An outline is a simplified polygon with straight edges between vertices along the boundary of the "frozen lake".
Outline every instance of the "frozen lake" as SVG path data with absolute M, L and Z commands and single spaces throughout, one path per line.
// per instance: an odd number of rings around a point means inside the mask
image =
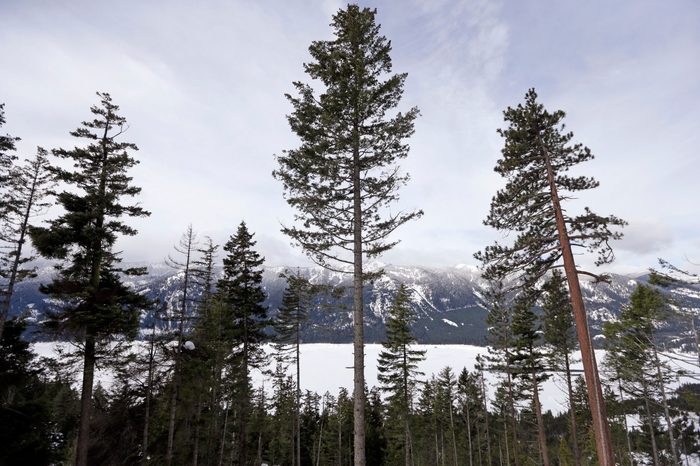
M 301 345 L 301 385 L 303 390 L 310 390 L 321 394 L 328 392 L 335 396 L 341 387 L 346 387 L 351 393 L 353 378 L 353 353 L 351 344 L 333 344 L 320 343 Z M 449 365 L 457 375 L 465 366 L 469 371 L 474 370 L 477 355 L 487 353 L 487 348 L 467 345 L 415 345 L 416 349 L 426 350 L 426 358 L 419 366 L 419 370 L 425 374 L 424 379 L 437 372 Z M 560 376 L 553 376 L 544 384 L 541 398 L 544 409 L 559 412 L 566 410 L 566 384 Z M 365 376 L 368 387 L 378 386 L 376 360 L 382 348 L 380 344 L 367 344 L 365 348 Z M 691 374 L 698 374 L 698 369 L 692 365 L 697 363 L 697 357 L 693 354 L 668 353 L 667 360 L 674 370 L 683 369 Z M 33 345 L 34 351 L 43 356 L 55 357 L 57 345 L 69 345 L 65 343 L 40 342 Z M 254 384 L 257 388 L 262 384 L 269 387 L 272 383 L 258 370 L 253 373 Z M 491 397 L 497 380 L 498 374 L 487 373 L 487 389 Z M 111 374 L 103 370 L 98 372 L 97 379 L 107 388 L 111 383 Z M 605 352 L 599 349 L 595 354 L 600 368 Z M 692 381 L 691 377 L 682 377 L 684 382 Z M 581 369 L 581 363 L 571 366 L 576 369 Z M 265 351 L 272 352 L 271 348 L 268 344 Z M 76 383 L 80 383 L 79 370 Z M 679 358 L 690 362 L 678 361 Z M 578 354 L 573 355 L 578 360 Z

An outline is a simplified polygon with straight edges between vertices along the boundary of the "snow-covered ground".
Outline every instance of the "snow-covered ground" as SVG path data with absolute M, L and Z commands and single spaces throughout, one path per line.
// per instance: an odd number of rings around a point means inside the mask
M 352 392 L 353 370 L 353 352 L 351 344 L 320 344 L 303 344 L 301 348 L 301 385 L 304 390 L 309 390 L 322 394 L 327 391 L 336 396 L 341 386 Z M 416 349 L 426 350 L 426 358 L 419 366 L 419 370 L 424 373 L 426 378 L 433 374 L 437 374 L 443 367 L 450 366 L 457 375 L 465 366 L 469 371 L 474 369 L 477 355 L 487 353 L 487 348 L 468 345 L 416 345 Z M 566 384 L 560 376 L 554 376 L 544 383 L 541 399 L 544 409 L 560 412 L 566 409 Z M 690 374 L 680 378 L 682 383 L 694 380 L 689 376 L 698 376 L 697 357 L 692 354 L 667 353 L 666 359 L 674 370 L 682 369 Z M 365 348 L 365 372 L 366 382 L 369 387 L 377 386 L 377 359 L 382 347 L 378 344 L 367 344 Z M 65 347 L 66 343 L 41 342 L 33 345 L 34 352 L 42 356 L 55 357 L 57 344 Z M 110 386 L 112 379 L 111 374 L 104 370 L 98 371 L 96 380 L 106 387 Z M 257 371 L 253 375 L 255 386 L 272 385 L 261 372 Z M 498 375 L 487 373 L 488 389 L 492 394 Z M 595 354 L 600 367 L 604 357 L 604 351 L 600 350 Z M 582 369 L 581 363 L 572 365 L 573 369 Z M 80 383 L 80 374 L 77 370 L 76 383 Z M 266 350 L 271 352 L 271 347 L 267 345 Z M 575 354 L 575 360 L 581 359 Z

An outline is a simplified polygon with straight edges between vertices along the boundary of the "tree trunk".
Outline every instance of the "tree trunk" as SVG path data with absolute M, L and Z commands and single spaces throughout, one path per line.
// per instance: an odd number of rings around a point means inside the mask
M 652 416 L 649 404 L 649 400 L 646 394 L 644 396 L 644 400 L 647 417 L 649 431 L 652 449 L 653 456 L 654 466 L 658 466 L 660 465 L 657 446 L 656 442 L 656 438 L 654 430 Z
M 625 414 L 623 410 L 623 422 L 625 433 L 628 452 L 629 462 L 630 460 L 630 466 L 634 466 L 634 463 L 632 455 L 631 439 L 630 439 L 626 413 Z M 618 386 L 620 397 L 621 404 L 625 403 L 624 402 L 624 398 L 623 393 L 621 386 L 621 380 L 618 373 L 617 377 L 618 381 Z
M 544 424 L 539 396 L 539 388 L 536 374 L 532 373 L 533 391 L 533 397 L 535 408 L 535 412 L 537 420 L 538 436 L 543 464 L 543 466 L 549 466 L 550 464 Z
M 201 400 L 201 393 L 197 399 L 196 409 L 195 424 L 194 440 L 193 451 L 193 466 L 198 466 L 199 453 L 200 433 L 201 411 L 202 411 Z
M 665 419 L 667 424 L 668 433 L 672 456 L 672 461 L 675 466 L 680 466 L 675 436 L 674 436 L 672 419 L 670 415 L 664 382 L 661 370 L 661 364 L 655 343 L 652 341 L 652 348 L 654 353 L 657 375 L 662 397 L 662 402 L 664 410 Z
M 297 314 L 296 331 L 296 389 L 297 387 L 296 396 L 295 430 L 296 442 L 296 466 L 301 466 L 301 452 L 300 429 L 301 390 L 300 381 L 300 333 L 299 314 Z
M 488 466 L 491 466 L 492 462 L 491 447 L 489 428 L 488 400 L 483 371 L 483 367 L 480 373 L 483 402 L 484 416 L 485 431 L 487 446 Z
M 458 466 L 458 457 L 457 452 L 456 437 L 453 416 L 453 410 L 452 401 L 450 398 L 449 403 L 450 425 L 453 447 L 453 458 L 454 466 Z
M 155 321 L 152 328 L 151 338 L 149 348 L 148 370 L 145 403 L 145 405 L 143 439 L 143 447 L 142 445 L 143 452 L 142 463 L 145 464 L 148 460 L 149 437 L 150 423 L 150 407 L 152 395 L 153 376 L 155 353 Z
M 581 460 L 578 442 L 577 426 L 572 386 L 569 353 L 565 353 L 565 365 L 567 388 L 570 409 L 572 444 L 575 463 L 575 466 L 581 466 Z
M 408 363 L 407 348 L 405 344 L 402 347 L 402 356 L 403 362 L 402 366 L 403 386 L 403 411 L 405 434 L 404 442 L 405 460 L 405 466 L 411 466 L 411 460 L 412 456 L 410 440 L 410 430 L 409 426 L 410 408 L 410 404 L 408 386 Z
M 26 236 L 28 226 L 28 222 L 34 205 L 38 180 L 40 174 L 39 167 L 34 171 L 28 198 L 27 197 L 26 203 L 19 229 L 19 236 L 17 240 L 11 269 L 0 313 L 0 341 L 2 341 L 5 323 L 8 316 L 15 285 L 16 283 L 20 264 L 22 256 L 22 251 Z
M 83 376 L 81 398 L 81 407 L 78 436 L 76 466 L 88 466 L 88 455 L 92 398 L 93 385 L 95 364 L 96 360 L 96 348 L 95 337 L 91 334 L 87 334 L 85 341 L 84 358 Z
M 353 132 L 354 141 L 353 156 L 353 234 L 354 238 L 353 251 L 354 266 L 353 275 L 354 297 L 353 301 L 354 355 L 354 389 L 353 394 L 354 416 L 354 466 L 365 466 L 365 429 L 364 354 L 363 301 L 363 256 L 362 233 L 362 212 L 359 141 L 359 121 L 356 120 Z
M 468 458 L 469 466 L 473 466 L 472 444 L 471 427 L 471 418 L 469 404 L 469 400 L 467 399 L 465 400 L 466 410 L 466 425 L 467 429 L 468 451 Z
M 586 313 L 575 263 L 561 206 L 550 159 L 543 146 L 544 153 L 551 198 L 553 205 L 565 270 L 569 287 L 570 295 L 582 359 L 592 418 L 598 459 L 600 466 L 615 466 L 610 432 L 605 404 L 594 351 L 590 338 Z
M 223 409 L 225 409 L 224 420 L 221 438 L 221 443 L 220 447 L 219 452 L 218 466 L 223 466 L 223 461 L 225 449 L 225 442 L 228 419 L 229 406 L 228 405 Z
M 509 402 L 510 414 L 512 430 L 513 450 L 513 459 L 515 466 L 519 466 L 518 441 L 516 419 L 516 413 L 513 394 L 512 385 L 512 378 L 510 372 L 508 372 L 507 376 L 508 398 Z
M 248 412 L 249 397 L 248 388 L 249 375 L 248 344 L 247 314 L 245 314 L 243 321 L 244 334 L 243 353 L 242 389 L 239 410 L 238 451 L 238 462 L 239 466 L 245 466 L 247 463 L 247 434 Z

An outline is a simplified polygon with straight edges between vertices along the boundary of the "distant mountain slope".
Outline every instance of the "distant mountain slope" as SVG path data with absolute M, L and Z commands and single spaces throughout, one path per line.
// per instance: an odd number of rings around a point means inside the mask
M 366 308 L 366 342 L 381 342 L 384 337 L 384 322 L 399 285 L 403 283 L 411 290 L 417 318 L 413 332 L 422 344 L 470 344 L 481 345 L 485 344 L 487 306 L 483 299 L 487 286 L 475 268 L 468 266 L 444 268 L 384 266 L 385 274 L 364 289 Z M 352 296 L 348 291 L 343 298 L 319 297 L 314 303 L 304 335 L 304 342 L 324 342 L 343 343 L 352 341 Z M 634 278 L 613 274 L 610 284 L 595 284 L 584 279 L 582 286 L 593 335 L 599 335 L 603 323 L 616 316 L 637 283 L 646 281 L 646 276 Z M 180 296 L 181 276 L 161 265 L 151 265 L 147 276 L 132 279 L 132 286 L 153 298 L 162 300 L 171 306 Z M 34 322 L 40 321 L 46 308 L 45 296 L 38 291 L 38 285 L 49 281 L 53 270 L 46 268 L 41 270 L 37 278 L 19 285 L 11 313 L 28 312 Z M 280 304 L 285 282 L 279 276 L 283 268 L 265 269 L 264 286 L 268 296 L 267 303 L 273 313 Z M 299 271 L 315 282 L 350 288 L 352 277 L 318 268 L 307 268 Z M 688 343 L 687 328 L 684 321 L 659 322 L 659 334 L 673 346 Z M 700 289 L 676 291 L 675 297 L 685 304 L 685 308 L 694 313 L 700 313 Z M 142 324 L 150 325 L 145 315 Z

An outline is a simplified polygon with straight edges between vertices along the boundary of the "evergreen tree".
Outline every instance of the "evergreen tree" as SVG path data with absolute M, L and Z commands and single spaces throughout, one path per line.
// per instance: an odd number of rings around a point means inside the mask
M 572 144 L 573 133 L 564 131 L 563 119 L 565 115 L 563 111 L 548 112 L 537 100 L 535 89 L 530 89 L 525 96 L 525 103 L 505 110 L 504 118 L 509 127 L 498 132 L 506 140 L 501 157 L 494 170 L 507 180 L 506 185 L 492 199 L 490 212 L 484 223 L 498 230 L 518 232 L 512 245 L 493 244 L 474 256 L 484 264 L 484 277 L 488 279 L 502 279 L 510 275 L 519 278 L 514 283 L 525 289 L 533 288 L 538 280 L 562 261 L 566 272 L 594 421 L 600 466 L 613 466 L 614 461 L 601 385 L 590 339 L 578 275 L 583 273 L 595 276 L 599 280 L 605 278 L 576 268 L 571 247 L 581 247 L 590 252 L 597 253 L 596 265 L 612 262 L 614 256 L 608 240 L 621 238 L 621 234 L 612 231 L 610 227 L 623 226 L 625 222 L 613 216 L 603 217 L 586 208 L 582 215 L 572 216 L 562 208 L 561 201 L 571 198 L 568 194 L 597 187 L 599 183 L 590 177 L 566 175 L 567 170 L 594 157 L 589 149 L 580 144 Z
M 1 194 L 10 200 L 11 209 L 7 213 L 4 224 L 0 225 L 0 240 L 4 243 L 3 247 L 8 251 L 0 256 L 0 277 L 5 281 L 0 302 L 0 339 L 2 339 L 4 325 L 10 310 L 15 285 L 24 279 L 34 274 L 34 268 L 26 268 L 22 266 L 35 258 L 25 255 L 24 245 L 27 239 L 30 218 L 44 211 L 50 205 L 43 199 L 48 195 L 48 191 L 52 184 L 52 179 L 48 169 L 47 151 L 38 146 L 36 156 L 22 165 L 16 167 L 12 172 L 11 193 Z
M 630 395 L 643 401 L 643 414 L 646 419 L 655 464 L 660 463 L 659 450 L 656 437 L 656 420 L 655 405 L 661 405 L 664 409 L 673 464 L 678 464 L 677 450 L 674 433 L 674 425 L 669 412 L 665 388 L 673 371 L 660 361 L 654 337 L 654 330 L 658 322 L 663 318 L 666 307 L 666 301 L 660 290 L 644 285 L 638 285 L 630 297 L 630 304 L 621 310 L 618 320 L 604 324 L 604 331 L 608 351 L 606 361 L 613 371 L 618 375 L 622 382 L 622 390 Z
M 513 440 L 508 442 L 513 451 L 513 458 L 515 466 L 519 466 L 520 456 L 518 450 L 519 444 L 518 437 L 516 404 L 518 400 L 514 388 L 512 368 L 510 364 L 515 343 L 512 325 L 512 311 L 507 304 L 507 294 L 502 280 L 491 283 L 487 296 L 490 307 L 487 317 L 487 331 L 488 354 L 483 358 L 489 369 L 503 374 L 503 385 L 509 409 L 506 412 L 511 428 L 505 427 L 506 436 L 509 430 Z M 505 450 L 510 457 L 507 443 Z
M 346 272 L 352 267 L 354 293 L 353 298 L 354 341 L 355 465 L 365 465 L 364 437 L 364 380 L 363 285 L 368 276 L 363 266 L 364 257 L 376 257 L 398 243 L 387 237 L 401 225 L 419 216 L 422 212 L 391 212 L 388 207 L 398 199 L 398 189 L 408 181 L 408 176 L 400 172 L 396 162 L 407 156 L 409 148 L 405 141 L 414 131 L 413 123 L 418 114 L 417 108 L 391 116 L 387 114 L 398 106 L 403 90 L 406 74 L 391 74 L 390 42 L 380 34 L 375 20 L 377 11 L 351 4 L 333 17 L 334 40 L 314 41 L 309 49 L 313 62 L 305 64 L 305 70 L 312 79 L 320 81 L 325 91 L 317 96 L 311 85 L 294 82 L 299 97 L 287 96 L 294 108 L 288 119 L 292 130 L 301 140 L 301 146 L 278 157 L 279 167 L 273 174 L 284 185 L 286 201 L 297 210 L 296 218 L 301 226 L 282 228 L 315 262 L 327 268 Z
M 285 363 L 291 363 L 295 365 L 297 394 L 295 427 L 296 447 L 296 464 L 300 464 L 301 454 L 299 416 L 301 392 L 301 366 L 300 349 L 302 328 L 307 319 L 308 308 L 314 295 L 320 291 L 319 287 L 313 285 L 297 271 L 296 275 L 287 272 L 280 275 L 287 280 L 287 286 L 282 297 L 282 303 L 274 323 L 276 334 L 275 346 L 280 360 Z
M 77 466 L 87 466 L 94 370 L 98 354 L 98 345 L 117 335 L 133 336 L 137 328 L 139 311 L 148 306 L 146 298 L 123 283 L 120 276 L 145 274 L 145 269 L 124 269 L 119 267 L 120 257 L 113 247 L 119 235 L 133 236 L 138 232 L 121 221 L 122 217 L 142 217 L 150 215 L 141 206 L 122 204 L 122 198 L 137 196 L 141 189 L 132 185 L 128 170 L 138 162 L 128 154 L 138 149 L 135 144 L 117 140 L 126 131 L 126 119 L 118 115 L 119 107 L 113 104 L 109 93 L 98 93 L 100 105 L 91 107 L 94 119 L 82 123 L 81 127 L 71 133 L 74 137 L 88 140 L 88 145 L 69 150 L 59 149 L 52 151 L 55 156 L 72 162 L 71 168 L 59 165 L 49 168 L 57 180 L 67 185 L 68 189 L 57 194 L 57 200 L 64 212 L 61 216 L 49 222 L 49 227 L 31 227 L 30 234 L 37 251 L 45 257 L 64 261 L 52 283 L 42 286 L 41 290 L 61 304 L 49 313 L 49 326 L 67 337 L 81 340 L 83 355 L 83 375 L 80 424 L 77 446 Z
M 13 167 L 17 157 L 14 153 L 16 150 L 16 143 L 20 138 L 9 135 L 0 135 L 0 225 L 4 225 L 8 214 L 12 211 L 12 207 L 11 187 Z M 0 129 L 6 122 L 4 108 L 4 102 L 0 106 Z
M 51 379 L 47 366 L 40 363 L 30 349 L 30 343 L 21 338 L 26 328 L 26 322 L 21 319 L 13 319 L 7 322 L 5 337 L 0 343 L 0 436 L 2 443 L 0 450 L 0 464 L 7 465 L 25 464 L 29 465 L 50 464 L 64 464 L 77 426 L 78 408 L 78 399 L 69 382 Z
M 386 341 L 382 344 L 383 348 L 379 355 L 378 362 L 378 379 L 383 389 L 387 394 L 391 413 L 395 414 L 402 431 L 399 437 L 399 444 L 392 443 L 390 447 L 403 451 L 405 465 L 410 466 L 412 461 L 410 419 L 412 414 L 412 405 L 415 389 L 418 382 L 417 378 L 423 374 L 417 370 L 419 362 L 425 359 L 425 351 L 417 350 L 410 347 L 416 343 L 416 339 L 411 332 L 411 326 L 415 320 L 410 304 L 410 297 L 408 289 L 402 283 L 397 292 L 394 305 L 389 309 L 389 314 L 385 324 L 386 330 Z
M 236 391 L 235 401 L 238 419 L 238 437 L 237 442 L 238 464 L 242 466 L 249 463 L 248 442 L 248 427 L 251 399 L 250 394 L 251 370 L 261 366 L 264 362 L 265 355 L 261 344 L 268 338 L 264 331 L 268 323 L 267 308 L 262 304 L 266 297 L 262 285 L 262 266 L 264 259 L 253 249 L 256 244 L 244 221 L 240 223 L 235 235 L 232 236 L 223 248 L 227 255 L 223 260 L 223 276 L 218 282 L 217 291 L 226 308 L 227 317 L 224 319 L 222 333 L 232 352 L 227 357 L 228 374 Z
M 483 454 L 482 450 L 487 450 L 483 444 L 483 439 L 485 435 L 482 428 L 485 422 L 484 409 L 484 401 L 482 393 L 481 380 L 478 372 L 469 372 L 465 367 L 460 373 L 457 380 L 457 397 L 459 409 L 466 427 L 467 441 L 467 460 L 463 463 L 473 466 L 475 461 L 475 455 L 477 456 L 479 466 L 483 466 Z
M 521 296 L 515 305 L 512 320 L 512 330 L 514 338 L 514 346 L 509 363 L 517 379 L 524 380 L 524 385 L 520 387 L 523 394 L 530 394 L 532 401 L 537 424 L 538 439 L 543 465 L 550 466 L 546 435 L 539 394 L 541 385 L 548 377 L 545 365 L 545 355 L 541 347 L 541 332 L 537 317 L 532 309 L 532 296 Z
M 573 314 L 568 293 L 565 287 L 565 280 L 560 271 L 554 270 L 551 277 L 542 287 L 544 294 L 542 301 L 544 341 L 550 346 L 551 350 L 548 354 L 549 364 L 552 369 L 563 374 L 567 387 L 570 417 L 572 453 L 575 466 L 581 466 L 581 459 L 577 440 L 578 436 L 576 420 L 573 403 L 573 389 L 571 371 L 571 354 L 576 348 L 576 344 Z

